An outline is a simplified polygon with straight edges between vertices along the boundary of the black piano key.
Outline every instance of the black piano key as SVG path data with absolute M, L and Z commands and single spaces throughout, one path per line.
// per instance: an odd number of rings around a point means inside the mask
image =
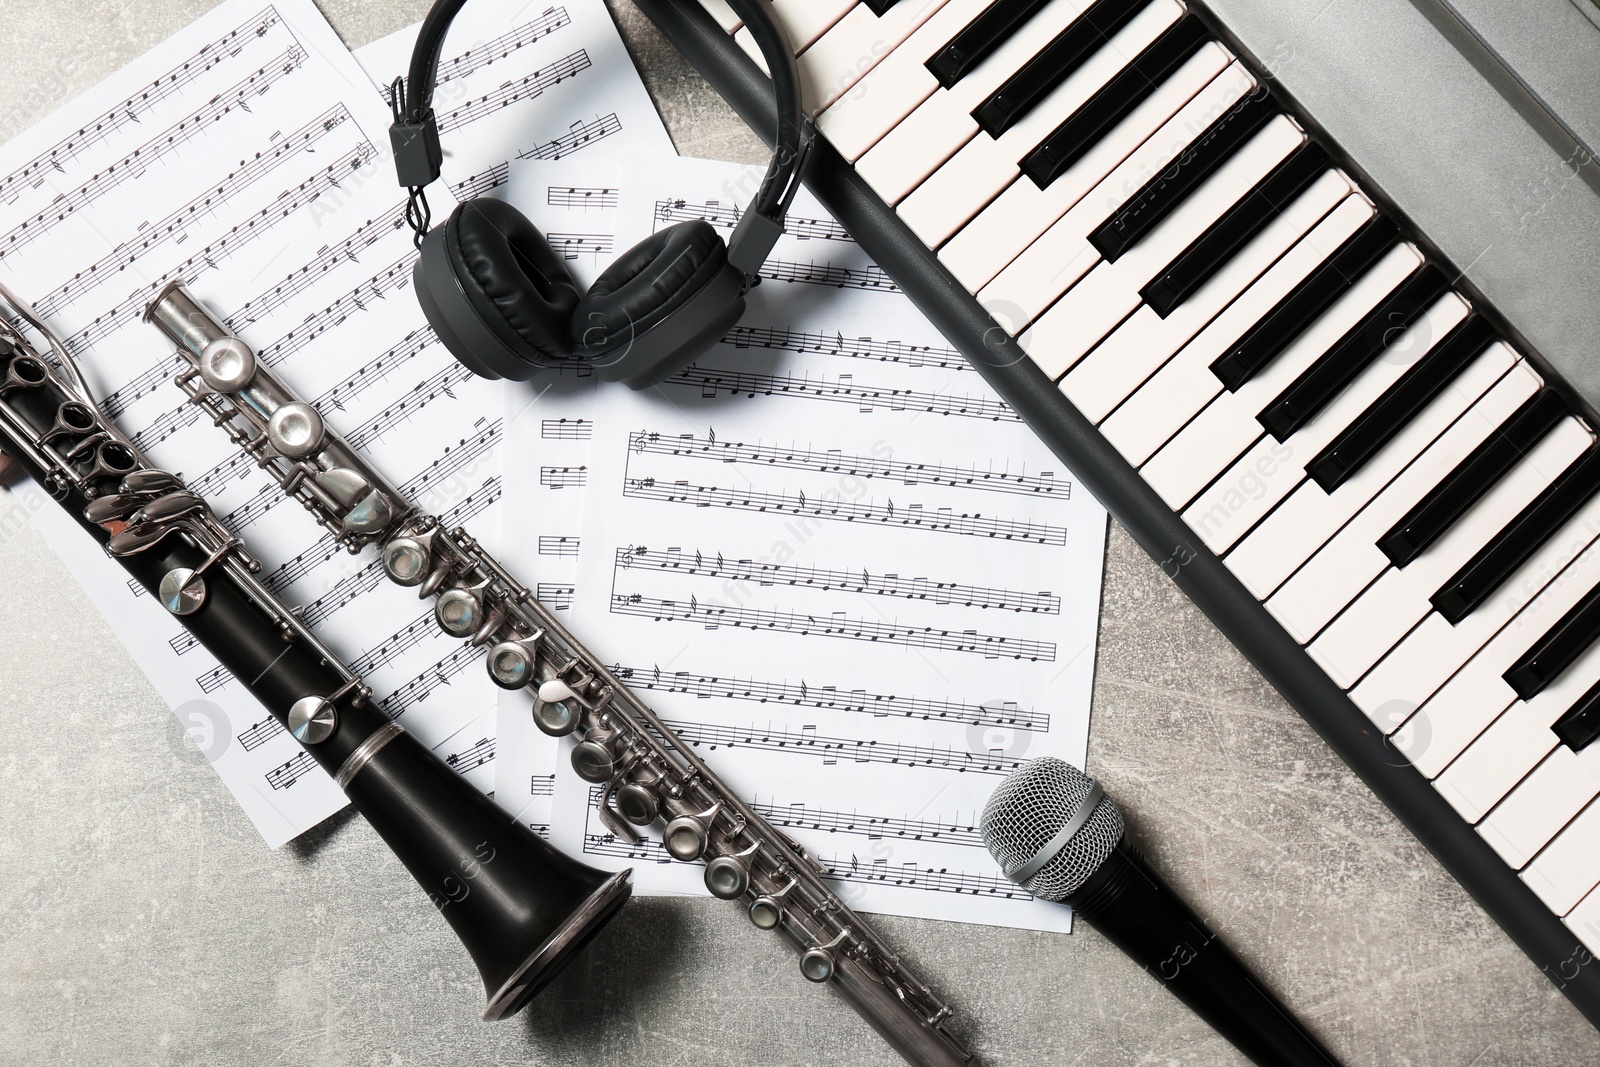
M 1334 255 L 1294 288 L 1269 314 L 1247 332 L 1241 340 L 1211 364 L 1211 370 L 1229 391 L 1237 391 L 1282 352 L 1318 317 L 1351 287 L 1357 279 L 1398 242 L 1398 230 L 1390 219 L 1380 216 L 1366 223 L 1337 250 Z
M 1019 121 L 1081 66 L 1083 62 L 1142 10 L 1148 0 L 1097 0 L 1083 14 L 972 112 L 972 116 L 983 130 L 997 138 Z
M 899 0 L 863 0 L 866 7 L 877 17 L 882 17 Z
M 1506 424 L 1493 434 L 1378 541 L 1378 546 L 1397 567 L 1404 567 L 1439 539 L 1459 517 L 1491 489 L 1498 480 L 1568 414 L 1567 404 L 1548 386 L 1524 403 Z
M 944 89 L 948 89 L 1002 45 L 1049 0 L 996 0 L 926 62 L 926 67 Z
M 1521 700 L 1531 700 L 1550 685 L 1600 638 L 1600 587 L 1596 587 L 1570 610 L 1502 676 Z
M 1586 693 L 1553 727 L 1557 736 L 1575 752 L 1580 752 L 1600 737 L 1600 683 Z
M 1302 192 L 1326 171 L 1329 161 L 1325 151 L 1313 142 L 1307 142 L 1277 166 L 1253 191 L 1208 228 L 1195 243 L 1177 256 L 1172 263 L 1141 290 L 1141 297 L 1163 319 L 1223 268 L 1242 247 L 1272 223 Z
M 1212 124 L 1163 171 L 1154 178 L 1122 208 L 1105 221 L 1090 237 L 1090 242 L 1108 262 L 1113 262 L 1174 211 L 1197 188 L 1279 111 L 1269 90 L 1262 85 Z
M 1515 570 L 1525 563 L 1576 513 L 1600 491 L 1600 447 L 1592 447 L 1548 487 L 1429 599 L 1435 609 L 1452 625 L 1459 623 L 1507 580 Z
M 1321 412 L 1354 379 L 1374 361 L 1450 287 L 1447 278 L 1430 263 L 1414 273 L 1327 352 L 1322 355 L 1258 416 L 1258 423 L 1281 443 Z
M 1493 327 L 1480 316 L 1470 315 L 1394 384 L 1376 403 L 1365 411 L 1306 466 L 1307 474 L 1326 492 L 1331 494 L 1355 474 L 1455 380 L 1458 375 L 1495 340 Z
M 1047 187 L 1160 87 L 1169 75 L 1189 59 L 1211 38 L 1208 30 L 1198 17 L 1189 13 L 1166 30 L 1023 159 L 1020 169 L 1041 188 Z

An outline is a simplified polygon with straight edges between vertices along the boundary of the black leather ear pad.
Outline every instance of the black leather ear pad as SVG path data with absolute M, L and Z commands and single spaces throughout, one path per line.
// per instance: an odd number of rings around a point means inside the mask
M 446 251 L 462 290 L 487 327 L 530 364 L 548 364 L 571 358 L 574 350 L 570 331 L 573 313 L 579 302 L 577 287 L 564 261 L 533 223 L 509 204 L 486 197 L 460 204 L 446 224 Z
M 579 303 L 572 320 L 572 331 L 578 353 L 590 358 L 632 343 L 684 305 L 720 276 L 727 267 L 727 249 L 721 237 L 708 222 L 696 220 L 664 229 L 621 256 L 601 276 Z

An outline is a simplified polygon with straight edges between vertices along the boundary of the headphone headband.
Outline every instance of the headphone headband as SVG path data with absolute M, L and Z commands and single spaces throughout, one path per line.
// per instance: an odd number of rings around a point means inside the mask
M 729 6 L 743 19 L 767 64 L 773 80 L 778 120 L 775 152 L 762 187 L 730 240 L 730 262 L 748 275 L 754 275 L 770 253 L 782 231 L 787 210 L 797 189 L 814 130 L 804 119 L 800 81 L 791 43 L 763 0 L 728 0 Z M 400 184 L 413 192 L 408 216 L 421 241 L 427 230 L 429 218 L 422 190 L 441 176 L 443 154 L 433 101 L 444 42 L 451 25 L 468 0 L 437 0 L 420 28 L 406 81 L 397 79 L 390 92 L 394 117 L 391 139 Z

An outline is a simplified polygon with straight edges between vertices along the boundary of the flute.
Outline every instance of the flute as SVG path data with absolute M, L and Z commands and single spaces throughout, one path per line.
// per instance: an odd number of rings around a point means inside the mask
M 179 478 L 152 465 L 100 410 L 71 354 L 26 305 L 0 287 L 0 448 L 25 469 L 137 582 L 271 712 L 335 780 L 444 914 L 480 970 L 488 998 L 484 1019 L 501 1019 L 522 1009 L 621 907 L 631 894 L 630 873 L 608 874 L 564 855 L 500 809 L 388 717 L 361 679 L 256 577 L 261 565 Z M 23 321 L 46 340 L 59 369 L 8 319 Z
M 712 896 L 742 902 L 756 927 L 774 932 L 796 952 L 803 977 L 833 989 L 906 1059 L 919 1067 L 963 1067 L 977 1060 L 946 1027 L 954 1013 L 830 887 L 818 862 L 735 794 L 665 722 L 575 637 L 531 591 L 460 528 L 448 530 L 395 490 L 239 339 L 178 283 L 161 292 L 145 316 L 177 344 L 189 367 L 176 379 L 186 396 L 352 553 L 375 545 L 388 578 L 433 600 L 435 619 L 446 633 L 486 649 L 486 669 L 496 685 L 532 695 L 532 719 L 546 735 L 576 738 L 570 761 L 578 777 L 600 787 L 599 818 L 619 839 L 632 845 L 644 840 L 638 830 L 660 824 L 665 851 L 679 862 L 705 861 L 704 883 Z

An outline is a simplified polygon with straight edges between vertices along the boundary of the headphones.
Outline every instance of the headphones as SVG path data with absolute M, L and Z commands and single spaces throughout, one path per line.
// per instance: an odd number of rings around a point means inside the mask
M 539 370 L 588 362 L 606 381 L 621 381 L 638 390 L 655 385 L 692 362 L 725 336 L 743 314 L 746 295 L 781 235 L 815 131 L 803 119 L 799 77 L 790 43 L 764 0 L 727 0 L 751 31 L 772 75 L 777 107 L 777 147 L 759 194 L 744 213 L 727 245 L 708 222 L 696 219 L 660 231 L 620 257 L 582 294 L 562 258 L 530 220 L 504 201 L 482 198 L 461 203 L 445 223 L 429 231 L 431 220 L 424 189 L 440 177 L 443 157 L 433 98 L 445 35 L 467 0 L 437 0 L 420 29 L 407 80 L 397 79 L 390 92 L 394 116 L 391 137 L 400 184 L 410 191 L 407 215 L 421 253 L 413 272 L 415 291 L 429 323 L 452 356 L 480 377 L 526 381 Z

